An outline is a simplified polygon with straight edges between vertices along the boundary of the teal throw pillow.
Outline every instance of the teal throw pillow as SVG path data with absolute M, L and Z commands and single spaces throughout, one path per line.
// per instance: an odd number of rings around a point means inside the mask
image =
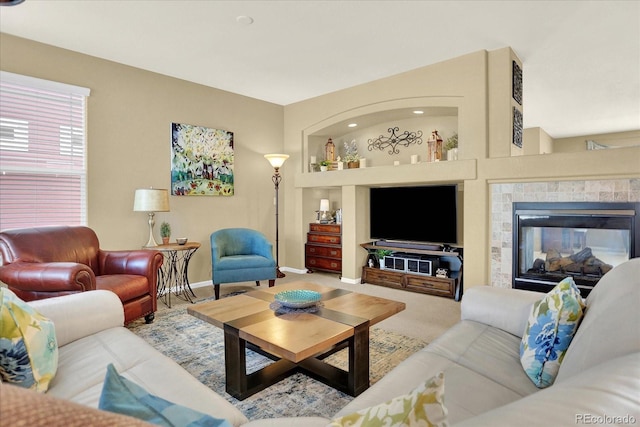
M 58 363 L 58 347 L 53 322 L 45 317 L 19 298 L 7 288 L 0 286 L 0 377 L 2 381 L 41 392 L 46 392 L 57 371 Z
M 143 388 L 118 374 L 113 364 L 109 364 L 99 403 L 99 409 L 134 417 L 156 425 L 171 427 L 233 427 L 227 420 L 214 418 L 208 415 L 174 403 L 148 393 Z
M 522 366 L 529 377 L 537 387 L 544 388 L 553 384 L 561 363 L 583 316 L 585 305 L 578 288 L 571 277 L 567 277 L 559 283 L 541 300 L 534 304 L 520 345 L 520 357 Z

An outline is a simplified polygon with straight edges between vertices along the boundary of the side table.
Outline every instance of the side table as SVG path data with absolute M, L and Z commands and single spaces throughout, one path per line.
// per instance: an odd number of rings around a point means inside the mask
M 162 300 L 171 309 L 171 300 L 172 286 L 175 282 L 175 289 L 174 293 L 176 297 L 184 296 L 184 300 L 193 303 L 196 296 L 192 290 L 188 278 L 188 265 L 192 255 L 197 251 L 201 244 L 197 242 L 188 242 L 184 245 L 174 244 L 165 244 L 154 247 L 151 249 L 161 251 L 165 257 L 165 261 L 159 270 L 157 289 L 157 297 Z

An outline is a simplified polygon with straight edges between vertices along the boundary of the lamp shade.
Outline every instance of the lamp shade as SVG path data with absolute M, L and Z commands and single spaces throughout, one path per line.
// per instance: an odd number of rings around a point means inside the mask
M 150 188 L 148 189 L 136 189 L 134 200 L 134 211 L 153 212 L 165 212 L 169 211 L 169 197 L 168 190 L 164 189 L 156 189 Z
M 283 164 L 289 157 L 289 155 L 285 154 L 267 154 L 263 156 L 270 162 L 270 164 L 275 168 L 280 168 Z
M 320 204 L 320 208 L 319 210 L 323 212 L 329 211 L 329 200 L 327 199 L 321 199 Z

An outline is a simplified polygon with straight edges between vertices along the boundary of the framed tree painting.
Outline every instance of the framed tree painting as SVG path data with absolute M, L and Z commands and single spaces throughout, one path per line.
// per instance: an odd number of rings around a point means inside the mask
M 233 132 L 224 130 L 186 124 L 172 123 L 171 128 L 171 195 L 233 196 L 234 192 L 234 161 Z

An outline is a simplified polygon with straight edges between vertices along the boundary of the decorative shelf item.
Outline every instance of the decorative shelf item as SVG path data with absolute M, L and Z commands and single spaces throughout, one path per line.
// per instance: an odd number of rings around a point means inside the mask
M 383 150 L 389 149 L 388 153 L 391 155 L 400 153 L 398 146 L 408 147 L 414 144 L 422 144 L 422 137 L 423 133 L 419 130 L 415 132 L 405 131 L 401 134 L 399 134 L 399 127 L 393 127 L 388 129 L 390 136 L 386 136 L 380 135 L 377 139 L 368 139 L 368 150 L 373 151 L 374 149 Z
M 357 144 L 355 138 L 350 142 L 344 142 L 345 154 L 343 161 L 347 163 L 348 168 L 359 168 L 359 159 Z
M 275 300 L 283 306 L 290 308 L 303 308 L 315 305 L 321 300 L 321 294 L 318 292 L 307 290 L 288 290 L 275 294 Z
M 428 145 L 427 162 L 437 162 L 442 160 L 442 144 L 443 140 L 442 139 L 436 130 L 434 130 L 431 135 L 427 142 Z

